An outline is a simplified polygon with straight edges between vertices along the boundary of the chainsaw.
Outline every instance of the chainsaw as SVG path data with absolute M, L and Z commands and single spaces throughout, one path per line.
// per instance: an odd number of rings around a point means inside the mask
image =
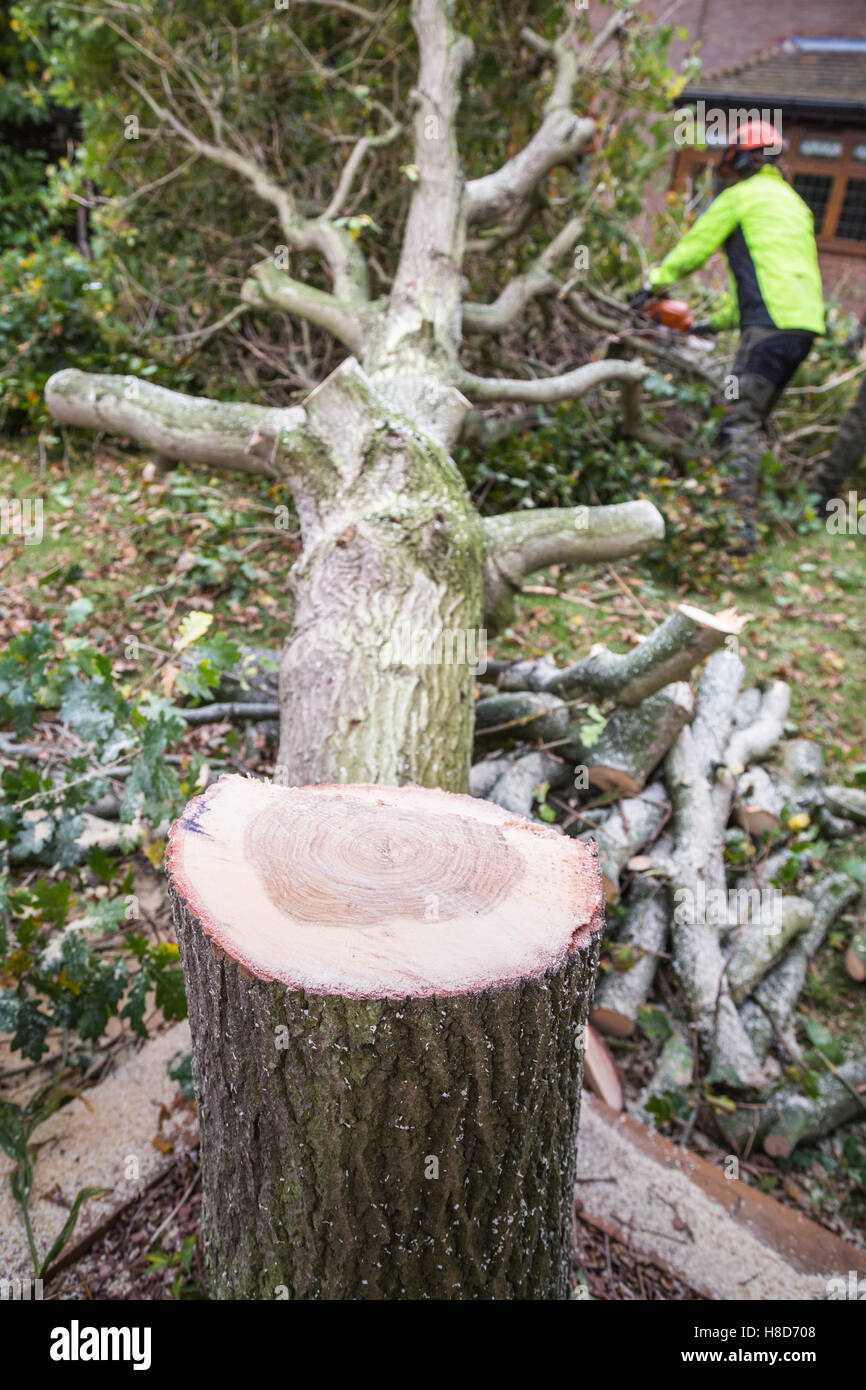
M 708 322 L 695 323 L 695 317 L 686 301 L 670 298 L 657 298 L 651 289 L 644 287 L 628 301 L 628 307 L 652 321 L 654 328 L 646 329 L 637 328 L 636 333 L 656 337 L 682 335 L 688 335 L 688 346 L 701 350 L 707 350 L 713 346 L 713 330 Z

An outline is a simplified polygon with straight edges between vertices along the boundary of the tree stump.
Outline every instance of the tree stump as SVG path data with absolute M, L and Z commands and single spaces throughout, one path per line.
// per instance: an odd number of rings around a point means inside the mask
M 192 801 L 171 831 L 167 858 L 175 919 L 188 990 L 201 1135 L 204 1239 L 211 1295 L 218 1298 L 365 1299 L 563 1299 L 568 1293 L 575 1163 L 585 1020 L 594 984 L 604 911 L 595 849 L 471 797 L 422 788 L 340 785 L 288 788 L 231 775 Z

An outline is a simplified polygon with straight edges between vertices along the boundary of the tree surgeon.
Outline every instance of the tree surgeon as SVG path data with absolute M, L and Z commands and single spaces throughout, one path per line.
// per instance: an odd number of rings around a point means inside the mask
M 717 170 L 721 190 L 710 206 L 664 260 L 650 271 L 642 301 L 703 266 L 712 254 L 723 246 L 730 269 L 731 290 L 710 320 L 695 327 L 696 333 L 740 327 L 741 336 L 732 367 L 735 396 L 726 404 L 717 442 L 721 459 L 733 467 L 728 491 L 742 518 L 741 536 L 731 552 L 746 556 L 754 551 L 758 478 L 765 426 L 783 391 L 809 352 L 816 336 L 824 332 L 824 305 L 812 214 L 807 205 L 787 183 L 775 164 L 785 145 L 776 127 L 765 121 L 749 121 L 723 151 Z

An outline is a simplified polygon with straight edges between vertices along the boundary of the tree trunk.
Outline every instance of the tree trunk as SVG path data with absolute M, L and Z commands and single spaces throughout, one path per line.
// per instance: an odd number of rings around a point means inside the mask
M 175 918 L 187 982 L 200 1119 L 204 1192 L 203 1227 L 211 1295 L 219 1298 L 364 1299 L 561 1299 L 567 1296 L 584 1025 L 594 980 L 602 921 L 602 892 L 591 849 L 478 800 L 419 788 L 333 786 L 290 790 L 229 776 L 191 803 L 171 834 L 168 858 Z
M 365 373 L 350 358 L 307 401 L 307 427 L 313 443 L 294 487 L 304 533 L 304 549 L 290 576 L 294 606 L 292 630 L 280 666 L 281 735 L 278 778 L 285 786 L 335 781 L 413 782 L 458 791 L 467 790 L 472 740 L 472 698 L 475 669 L 484 654 L 481 523 L 454 462 L 436 440 L 393 411 L 373 389 Z

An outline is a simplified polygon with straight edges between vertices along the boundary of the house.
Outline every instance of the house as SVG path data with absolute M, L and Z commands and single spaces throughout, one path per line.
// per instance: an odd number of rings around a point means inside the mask
M 853 6 L 828 0 L 823 17 L 825 24 L 848 22 L 847 33 L 785 34 L 758 51 L 745 52 L 744 37 L 761 37 L 773 24 L 788 23 L 796 5 L 769 2 L 762 7 L 763 26 L 752 23 L 757 7 L 734 0 L 697 7 L 692 23 L 678 10 L 691 42 L 702 37 L 703 75 L 679 95 L 681 141 L 677 146 L 672 173 L 673 186 L 685 191 L 698 206 L 710 191 L 712 167 L 731 130 L 751 117 L 769 120 L 779 127 L 787 145 L 781 164 L 792 184 L 812 209 L 826 291 L 847 308 L 866 314 L 866 9 L 860 0 Z M 717 23 L 724 11 L 727 43 L 708 24 Z M 723 54 L 735 56 L 735 62 L 718 63 Z M 683 123 L 684 112 L 694 113 L 694 121 Z

